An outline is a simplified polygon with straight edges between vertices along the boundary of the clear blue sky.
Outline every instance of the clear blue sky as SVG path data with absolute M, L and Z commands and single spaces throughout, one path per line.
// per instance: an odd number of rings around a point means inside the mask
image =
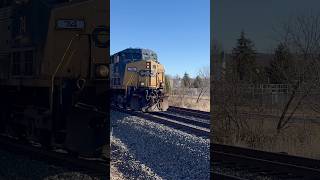
M 118 0 L 111 0 L 110 15 L 110 36 L 111 54 L 115 53 L 129 47 L 136 48 L 146 48 L 154 50 L 158 55 L 160 62 L 165 66 L 167 74 L 174 75 L 183 75 L 185 71 L 194 77 L 200 68 L 210 65 L 210 0 Z
M 311 11 L 314 13 L 320 13 L 320 0 L 240 0 L 213 0 L 213 18 L 211 19 L 213 23 L 213 32 L 218 41 L 223 45 L 226 50 L 230 51 L 234 47 L 242 29 L 246 32 L 247 36 L 254 42 L 258 51 L 263 52 L 273 52 L 279 38 L 275 30 L 282 24 L 292 17 L 304 15 Z

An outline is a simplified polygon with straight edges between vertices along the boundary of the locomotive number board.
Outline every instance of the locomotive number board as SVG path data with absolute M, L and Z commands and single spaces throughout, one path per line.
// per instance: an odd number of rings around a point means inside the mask
M 127 70 L 132 72 L 136 72 L 137 70 L 137 68 L 133 67 L 128 67 Z
M 84 20 L 80 20 L 66 19 L 60 19 L 56 21 L 56 28 L 59 29 L 76 29 L 81 30 L 85 28 L 85 22 Z

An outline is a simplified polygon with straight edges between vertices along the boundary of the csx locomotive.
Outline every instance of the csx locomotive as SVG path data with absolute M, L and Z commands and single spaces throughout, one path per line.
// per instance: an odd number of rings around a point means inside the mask
M 116 105 L 131 109 L 145 112 L 160 111 L 166 111 L 168 107 L 168 97 L 165 91 L 165 73 L 164 66 L 159 63 L 157 55 L 154 51 L 147 49 L 129 48 L 112 55 L 111 57 L 110 72 L 110 79 L 112 94 L 112 100 Z
M 73 153 L 91 156 L 100 154 L 103 146 L 107 144 L 108 138 L 107 131 L 109 114 L 107 114 L 109 80 L 108 76 L 109 56 L 109 1 L 105 0 L 10 0 L 0 2 L 0 128 L 1 134 L 13 136 L 25 141 L 35 141 L 41 143 L 44 148 L 61 147 Z

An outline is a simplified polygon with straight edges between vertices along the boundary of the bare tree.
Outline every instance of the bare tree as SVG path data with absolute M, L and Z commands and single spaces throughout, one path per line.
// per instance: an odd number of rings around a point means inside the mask
M 172 78 L 172 85 L 171 98 L 176 100 L 173 100 L 173 102 L 176 103 L 175 106 L 183 106 L 184 104 L 186 94 L 187 96 L 187 91 L 190 87 L 189 85 L 191 82 L 191 78 L 188 76 L 185 77 L 185 79 L 182 78 L 178 75 L 177 75 Z M 185 80 L 186 82 L 183 81 Z
M 210 67 L 204 66 L 206 67 L 201 68 L 198 73 L 198 75 L 201 79 L 201 83 L 198 85 L 200 85 L 198 89 L 199 91 L 199 93 L 197 98 L 196 103 L 199 103 L 200 100 L 203 95 L 209 90 L 210 90 Z
M 172 77 L 169 75 L 165 75 L 165 87 L 166 93 L 171 94 L 172 86 L 173 83 L 170 81 L 172 81 Z
M 174 89 L 180 87 L 181 81 L 181 79 L 179 75 L 175 75 L 172 79 L 173 83 L 172 84 L 172 88 Z
M 241 107 L 246 105 L 246 101 L 243 90 L 241 87 L 239 75 L 235 70 L 237 68 L 232 66 L 236 63 L 230 63 L 227 67 L 222 67 L 221 63 L 222 63 L 224 56 L 224 52 L 222 48 L 218 46 L 218 42 L 217 46 L 213 47 L 211 55 L 212 55 L 211 59 L 213 60 L 212 65 L 213 72 L 211 80 L 211 104 L 213 115 L 213 122 L 215 131 L 214 136 L 217 139 L 224 139 L 219 142 L 224 142 L 232 139 L 236 141 L 242 138 L 242 132 L 247 132 L 248 124 L 246 120 L 241 117 L 242 110 Z M 217 73 L 222 73 L 221 70 L 225 71 L 224 72 L 224 78 L 217 78 Z M 217 68 L 221 68 L 220 72 Z
M 311 13 L 306 15 L 298 16 L 292 19 L 285 23 L 281 26 L 282 38 L 282 43 L 286 44 L 296 56 L 295 66 L 296 76 L 291 76 L 287 75 L 286 82 L 290 85 L 291 89 L 288 100 L 284 106 L 276 127 L 278 132 L 288 127 L 288 124 L 296 112 L 301 106 L 304 100 L 309 96 L 313 89 L 317 88 L 320 84 L 319 77 L 319 67 L 320 33 L 320 16 Z

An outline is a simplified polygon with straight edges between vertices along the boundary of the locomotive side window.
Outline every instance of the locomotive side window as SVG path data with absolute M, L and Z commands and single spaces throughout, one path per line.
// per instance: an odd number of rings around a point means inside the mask
M 140 54 L 136 53 L 127 53 L 126 55 L 126 59 L 134 60 L 138 60 L 142 58 L 141 57 Z
M 26 51 L 24 55 L 26 56 L 24 58 L 25 62 L 25 75 L 32 75 L 33 69 L 33 51 Z
M 114 56 L 113 61 L 113 63 L 119 63 L 119 56 Z
M 124 57 L 127 59 L 132 59 L 132 57 L 130 53 L 126 53 L 125 55 L 124 53 Z
M 12 61 L 12 75 L 15 75 L 16 76 L 21 74 L 21 70 L 20 67 L 21 65 L 20 52 L 14 52 L 12 58 L 13 58 Z

